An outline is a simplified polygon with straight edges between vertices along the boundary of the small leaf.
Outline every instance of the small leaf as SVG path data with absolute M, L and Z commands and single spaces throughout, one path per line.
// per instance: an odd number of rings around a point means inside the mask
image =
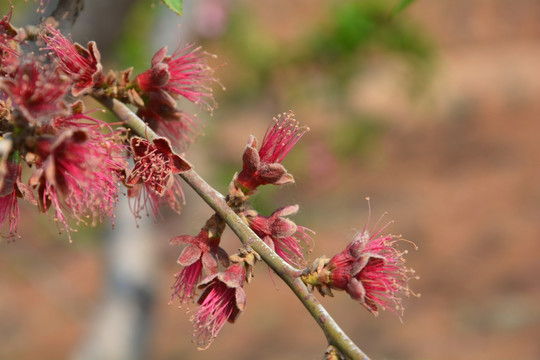
M 416 0 L 400 0 L 396 7 L 395 8 L 393 14 L 396 15 L 402 11 L 406 8 L 413 2 Z
M 183 0 L 162 0 L 165 4 L 168 7 L 174 12 L 180 16 L 182 16 L 182 10 Z

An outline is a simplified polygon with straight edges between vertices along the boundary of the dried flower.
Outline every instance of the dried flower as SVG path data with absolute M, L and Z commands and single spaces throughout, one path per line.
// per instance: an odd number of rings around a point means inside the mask
M 135 216 L 139 217 L 139 212 L 149 204 L 155 218 L 159 213 L 159 207 L 162 200 L 166 199 L 173 210 L 179 211 L 180 206 L 177 195 L 184 197 L 178 181 L 173 175 L 186 171 L 191 169 L 191 165 L 181 157 L 173 152 L 169 141 L 165 138 L 156 138 L 152 142 L 138 137 L 131 138 L 131 147 L 135 164 L 131 173 L 127 176 L 126 183 L 127 186 L 135 186 L 129 195 L 138 199 L 135 204 L 134 211 Z
M 407 296 L 412 293 L 408 286 L 408 282 L 413 276 L 414 270 L 406 268 L 403 256 L 407 251 L 400 252 L 393 246 L 402 238 L 392 235 L 379 236 L 384 227 L 370 236 L 365 229 L 355 237 L 345 250 L 330 258 L 321 258 L 316 260 L 312 266 L 306 270 L 302 276 L 304 282 L 317 288 L 322 295 L 332 295 L 331 289 L 346 291 L 353 299 L 357 300 L 369 310 L 372 314 L 377 315 L 380 308 L 387 309 L 401 316 L 404 310 L 400 295 Z
M 313 243 L 307 232 L 314 232 L 307 228 L 297 225 L 292 221 L 284 217 L 296 214 L 299 208 L 298 205 L 282 207 L 275 211 L 268 217 L 256 214 L 251 214 L 252 210 L 247 212 L 247 217 L 250 228 L 269 246 L 276 251 L 277 254 L 290 264 L 297 266 L 301 266 L 305 264 L 303 249 L 306 245 L 310 251 Z
M 194 336 L 200 349 L 207 349 L 216 337 L 226 321 L 234 323 L 241 312 L 245 310 L 246 302 L 246 295 L 243 288 L 246 274 L 245 268 L 243 264 L 233 264 L 224 271 L 207 277 L 201 281 L 199 288 L 204 289 L 197 302 L 200 305 L 196 313 L 192 318 L 194 325 Z
M 229 261 L 227 253 L 219 245 L 222 229 L 216 233 L 211 229 L 203 228 L 197 236 L 183 235 L 174 238 L 169 242 L 173 245 L 182 244 L 188 244 L 182 252 L 177 261 L 184 269 L 174 275 L 176 279 L 172 288 L 173 292 L 170 303 L 174 301 L 175 297 L 179 299 L 181 305 L 194 297 L 196 287 L 202 277 L 203 271 L 208 275 L 212 275 L 217 273 L 218 268 L 217 259 L 221 262 L 223 266 L 228 266 Z
M 58 65 L 73 81 L 72 94 L 76 96 L 82 95 L 94 87 L 98 87 L 104 84 L 105 79 L 100 61 L 100 54 L 94 41 L 88 42 L 88 50 L 78 43 L 74 43 L 63 35 L 57 30 L 51 26 L 47 26 L 47 30 L 51 35 L 43 35 L 43 39 L 47 43 L 48 49 L 52 51 L 56 57 L 56 61 Z
M 249 192 L 255 190 L 258 186 L 268 184 L 281 185 L 295 182 L 294 179 L 280 163 L 298 141 L 310 129 L 306 127 L 299 127 L 297 122 L 294 118 L 294 114 L 291 110 L 290 112 L 278 115 L 277 119 L 274 117 L 274 125 L 268 129 L 263 139 L 260 149 L 256 150 L 257 142 L 255 137 L 251 136 L 245 149 L 243 156 L 243 168 L 234 181 Z

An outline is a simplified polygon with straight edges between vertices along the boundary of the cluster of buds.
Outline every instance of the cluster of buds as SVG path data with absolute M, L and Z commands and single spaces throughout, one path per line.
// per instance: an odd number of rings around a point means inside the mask
M 208 54 L 190 46 L 167 57 L 165 49 L 160 50 L 154 57 L 151 68 L 131 79 L 131 69 L 119 73 L 112 71 L 105 75 L 96 43 L 90 42 L 84 47 L 74 42 L 55 28 L 56 22 L 50 18 L 31 32 L 11 26 L 11 12 L 0 20 L 0 210 L 0 226 L 2 235 L 11 239 L 18 235 L 19 200 L 24 200 L 38 207 L 41 212 L 51 212 L 60 229 L 65 230 L 71 240 L 72 222 L 94 225 L 108 218 L 113 219 L 122 184 L 126 187 L 135 217 L 139 217 L 142 209 L 158 218 L 163 203 L 178 212 L 183 201 L 183 193 L 176 175 L 191 169 L 191 165 L 172 149 L 184 150 L 195 137 L 195 130 L 186 124 L 193 122 L 193 116 L 186 115 L 178 109 L 177 98 L 182 97 L 209 110 L 215 105 L 209 85 L 214 82 L 212 69 L 207 65 Z M 158 133 L 172 135 L 171 139 L 131 137 L 122 124 L 110 124 L 92 117 L 91 112 L 85 111 L 81 99 L 84 95 L 112 98 L 136 106 L 138 111 Z M 30 41 L 34 41 L 39 49 L 36 55 L 27 53 Z M 134 166 L 129 168 L 129 158 L 133 158 Z M 28 174 L 27 181 L 21 177 Z

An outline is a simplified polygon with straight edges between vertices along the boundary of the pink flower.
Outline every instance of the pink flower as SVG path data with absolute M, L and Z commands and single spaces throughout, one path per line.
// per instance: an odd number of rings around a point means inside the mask
M 255 137 L 251 136 L 243 155 L 243 168 L 237 177 L 236 182 L 238 184 L 249 192 L 255 190 L 258 186 L 268 184 L 281 185 L 294 182 L 294 179 L 280 163 L 298 141 L 310 129 L 306 127 L 299 127 L 293 112 L 278 115 L 278 119 L 274 118 L 274 125 L 267 130 L 259 150 L 256 150 L 257 142 Z
M 199 286 L 203 291 L 198 300 L 199 307 L 196 314 L 192 318 L 194 325 L 194 336 L 200 349 L 207 349 L 216 337 L 226 321 L 234 323 L 241 312 L 245 310 L 246 302 L 246 296 L 243 287 L 245 281 L 246 273 L 243 263 L 238 263 L 230 266 L 223 272 L 211 275 L 202 280 Z
M 52 204 L 55 211 L 55 220 L 59 222 L 69 234 L 69 228 L 66 212 L 85 224 L 88 218 L 92 218 L 92 225 L 102 221 L 105 216 L 113 217 L 113 211 L 117 202 L 118 182 L 116 174 L 123 167 L 123 162 L 113 157 L 119 150 L 112 140 L 104 136 L 100 138 L 90 130 L 80 129 L 76 130 L 66 129 L 54 138 L 43 137 L 38 140 L 36 152 L 39 158 L 38 168 L 31 178 L 30 183 L 38 188 L 38 199 L 41 210 L 45 213 Z
M 72 94 L 78 96 L 88 92 L 91 88 L 100 86 L 104 84 L 105 78 L 102 71 L 102 66 L 100 62 L 100 54 L 94 41 L 88 42 L 88 49 L 85 48 L 78 44 L 73 42 L 51 26 L 47 26 L 47 31 L 52 35 L 44 35 L 42 39 L 47 43 L 48 49 L 52 51 L 56 57 L 56 61 L 58 65 L 73 81 Z
M 152 67 L 136 77 L 136 81 L 143 92 L 148 93 L 156 93 L 162 96 L 166 96 L 163 92 L 175 98 L 181 96 L 196 104 L 200 105 L 210 110 L 215 106 L 211 88 L 208 84 L 217 80 L 212 76 L 214 71 L 207 64 L 207 59 L 210 55 L 200 51 L 201 47 L 193 48 L 193 45 L 188 45 L 183 49 L 179 49 L 174 52 L 172 56 L 166 56 L 167 48 L 165 47 L 161 48 L 154 56 L 151 63 Z
M 357 300 L 376 316 L 380 308 L 387 309 L 401 316 L 404 310 L 400 295 L 407 296 L 412 293 L 408 286 L 408 282 L 413 276 L 414 271 L 405 267 L 405 261 L 403 256 L 407 251 L 400 252 L 392 246 L 401 238 L 393 235 L 379 236 L 384 228 L 371 235 L 365 230 L 357 235 L 345 250 L 330 259 L 316 261 L 311 269 L 303 275 L 303 280 L 307 283 L 318 288 L 322 295 L 332 295 L 331 289 L 342 290 L 346 291 L 353 299 Z
M 161 135 L 170 138 L 179 149 L 184 150 L 195 138 L 199 128 L 196 117 L 177 109 L 176 99 L 182 97 L 210 111 L 215 107 L 215 103 L 210 83 L 217 82 L 213 75 L 213 69 L 208 66 L 207 59 L 210 55 L 197 48 L 193 49 L 193 45 L 189 45 L 183 49 L 179 49 L 171 56 L 166 56 L 167 48 L 163 47 L 153 57 L 150 69 L 136 76 L 136 82 L 146 98 L 144 107 L 139 109 L 138 115 L 146 121 Z
M 173 210 L 179 211 L 180 206 L 176 195 L 183 196 L 178 180 L 174 175 L 191 169 L 191 165 L 178 155 L 173 153 L 170 143 L 166 138 L 156 138 L 152 142 L 138 137 L 131 138 L 131 147 L 135 164 L 131 173 L 127 176 L 126 185 L 133 187 L 129 195 L 138 199 L 135 204 L 134 211 L 135 216 L 139 217 L 139 212 L 149 204 L 155 218 L 159 213 L 159 207 L 162 199 L 166 199 Z
M 70 85 L 67 78 L 55 71 L 49 66 L 40 63 L 34 59 L 23 60 L 17 67 L 11 77 L 0 80 L 0 89 L 4 90 L 29 122 L 37 123 L 47 121 L 52 117 L 66 111 L 67 107 L 62 99 L 66 94 Z
M 29 186 L 21 182 L 21 174 L 22 168 L 20 163 L 8 160 L 6 163 L 6 173 L 2 180 L 2 185 L 0 185 L 0 228 L 7 226 L 9 230 L 8 233 L 7 238 L 12 238 L 17 235 L 17 231 L 19 218 L 19 214 L 18 197 L 21 197 L 29 201 L 34 204 L 37 204 L 33 194 Z
M 312 246 L 312 240 L 307 233 L 312 231 L 302 226 L 298 226 L 292 221 L 284 217 L 296 214 L 299 208 L 298 205 L 282 207 L 274 212 L 268 217 L 260 215 L 250 216 L 248 212 L 247 217 L 249 225 L 254 232 L 283 259 L 289 263 L 296 266 L 301 266 L 305 264 L 303 249 L 303 245 L 308 247 L 308 251 Z
M 228 254 L 219 245 L 220 237 L 213 237 L 204 227 L 197 236 L 183 235 L 174 238 L 169 242 L 173 245 L 182 244 L 188 244 L 182 252 L 177 262 L 185 268 L 175 275 L 176 280 L 173 286 L 173 292 L 170 303 L 176 298 L 180 299 L 180 304 L 185 303 L 194 296 L 196 287 L 202 277 L 203 271 L 208 275 L 212 275 L 217 273 L 218 268 L 217 259 L 225 266 L 228 266 Z

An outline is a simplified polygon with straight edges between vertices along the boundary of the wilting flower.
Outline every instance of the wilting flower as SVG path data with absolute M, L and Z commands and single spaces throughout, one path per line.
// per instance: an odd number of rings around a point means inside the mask
M 221 262 L 223 266 L 228 266 L 229 261 L 227 253 L 219 246 L 221 231 L 214 235 L 214 231 L 203 228 L 197 236 L 184 235 L 173 238 L 170 242 L 172 245 L 183 244 L 188 244 L 182 252 L 177 262 L 185 268 L 175 275 L 176 280 L 172 288 L 173 292 L 170 303 L 177 297 L 182 305 L 194 296 L 196 287 L 200 280 L 204 271 L 206 275 L 212 275 L 217 273 L 218 268 L 217 259 Z
M 28 121 L 34 122 L 38 122 L 43 119 L 49 119 L 68 109 L 62 99 L 66 94 L 70 85 L 66 77 L 57 72 L 51 67 L 40 63 L 34 59 L 28 59 L 22 61 L 17 67 L 11 77 L 0 79 L 0 89 L 6 92 L 17 107 L 23 114 Z
M 292 221 L 284 217 L 296 214 L 299 208 L 298 205 L 282 207 L 275 211 L 268 217 L 256 214 L 251 217 L 248 211 L 247 217 L 250 228 L 269 246 L 276 251 L 279 256 L 292 265 L 301 266 L 305 264 L 303 251 L 303 247 L 307 246 L 309 251 L 312 246 L 312 241 L 307 232 L 312 232 L 310 229 L 297 225 Z
M 118 191 L 116 174 L 124 165 L 117 159 L 113 158 L 113 154 L 117 153 L 116 145 L 111 141 L 102 142 L 91 136 L 91 132 L 83 129 L 64 130 L 53 138 L 43 137 L 38 140 L 36 152 L 39 158 L 38 168 L 31 178 L 30 183 L 38 188 L 38 199 L 41 210 L 45 213 L 52 204 L 56 213 L 54 218 L 69 232 L 70 228 L 67 223 L 66 211 L 80 221 L 85 222 L 90 216 L 93 225 L 108 215 L 112 218 Z
M 100 61 L 100 54 L 94 41 L 88 42 L 88 50 L 78 43 L 74 43 L 63 35 L 57 30 L 51 26 L 47 26 L 47 30 L 51 35 L 44 35 L 42 39 L 47 43 L 48 49 L 52 51 L 56 57 L 56 61 L 59 67 L 70 77 L 73 82 L 72 93 L 75 97 L 81 95 L 94 87 L 98 87 L 104 84 L 105 79 Z
M 198 130 L 198 125 L 194 116 L 177 109 L 176 99 L 182 97 L 208 110 L 212 110 L 215 104 L 210 83 L 217 81 L 213 76 L 213 69 L 208 66 L 207 61 L 209 54 L 200 51 L 200 47 L 194 49 L 192 44 L 183 49 L 179 49 L 170 56 L 166 56 L 167 48 L 163 47 L 153 57 L 150 69 L 136 76 L 136 82 L 146 99 L 145 106 L 139 109 L 138 114 L 163 136 L 167 135 L 174 140 L 174 145 L 183 150 L 192 142 Z
M 134 214 L 138 217 L 140 211 L 148 205 L 150 206 L 155 217 L 159 214 L 159 206 L 163 198 L 166 199 L 173 210 L 179 211 L 179 202 L 176 195 L 183 196 L 178 180 L 174 175 L 191 169 L 191 165 L 178 155 L 173 152 L 169 141 L 165 138 L 156 138 L 152 142 L 138 137 L 131 138 L 131 147 L 135 164 L 133 169 L 125 181 L 127 186 L 133 186 L 132 190 L 129 195 L 138 199 L 135 205 Z
M 304 282 L 315 287 L 324 295 L 332 295 L 331 289 L 346 291 L 353 299 L 357 300 L 369 310 L 372 314 L 377 315 L 380 308 L 387 309 L 398 314 L 398 316 L 402 315 L 404 309 L 402 304 L 400 295 L 407 296 L 412 293 L 408 286 L 408 281 L 413 277 L 414 271 L 405 267 L 405 261 L 403 256 L 407 251 L 400 252 L 393 246 L 401 239 L 397 236 L 391 235 L 379 236 L 384 228 L 372 235 L 365 230 L 358 234 L 344 250 L 330 259 L 324 258 L 316 260 L 312 267 L 306 270 L 302 277 Z
M 306 127 L 299 127 L 293 112 L 290 112 L 278 115 L 274 120 L 274 125 L 268 129 L 263 139 L 260 149 L 256 151 L 257 142 L 255 137 L 251 136 L 245 149 L 243 156 L 243 168 L 236 178 L 236 183 L 248 191 L 255 190 L 258 186 L 268 184 L 281 185 L 294 182 L 294 179 L 280 163 L 298 141 L 310 129 Z
M 204 349 L 208 348 L 216 337 L 226 321 L 234 323 L 241 312 L 245 310 L 246 302 L 246 295 L 243 288 L 245 281 L 246 271 L 243 263 L 238 263 L 230 266 L 223 272 L 211 275 L 202 280 L 199 286 L 203 291 L 198 300 L 199 307 L 196 313 L 192 318 L 194 325 L 194 336 L 200 349 Z

